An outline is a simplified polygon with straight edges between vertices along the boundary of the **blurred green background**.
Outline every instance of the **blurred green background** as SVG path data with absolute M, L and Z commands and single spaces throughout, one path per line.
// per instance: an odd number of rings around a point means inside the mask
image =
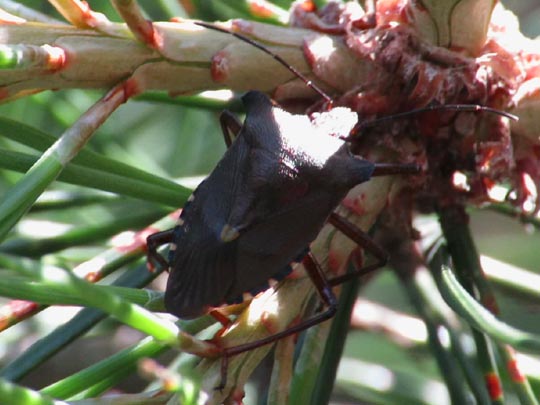
M 141 100 L 132 100 L 121 107 L 98 131 L 89 144 L 90 148 L 115 159 L 164 177 L 178 179 L 194 176 L 204 176 L 212 169 L 225 150 L 218 122 L 218 112 L 177 105 L 173 102 L 153 102 Z M 373 376 L 375 385 L 380 372 L 385 373 L 383 365 L 400 375 L 401 390 L 410 390 L 417 378 L 431 382 L 423 388 L 433 390 L 425 398 L 439 398 L 435 403 L 446 404 L 442 384 L 435 382 L 439 379 L 436 365 L 424 344 L 408 351 L 375 332 L 358 331 L 351 333 L 347 342 L 345 360 L 340 371 L 336 403 L 354 403 L 356 389 L 365 396 L 370 392 L 369 381 L 363 387 L 349 381 L 350 374 L 364 373 Z M 535 272 L 539 272 L 537 247 L 540 243 L 539 235 L 517 221 L 486 210 L 473 210 L 472 215 L 472 227 L 477 245 L 483 254 Z M 58 136 L 103 94 L 99 91 L 68 90 L 57 92 L 46 92 L 1 105 L 0 114 Z M 116 220 L 126 213 L 126 201 L 122 200 L 83 208 L 30 214 L 17 230 L 22 235 L 36 230 L 28 220 L 45 220 L 72 227 L 88 224 L 98 225 Z M 414 314 L 400 284 L 390 272 L 383 272 L 363 290 L 363 297 L 403 312 Z M 539 333 L 538 305 L 500 290 L 498 295 L 502 309 L 502 317 L 511 321 L 512 325 Z M 50 322 L 62 322 L 57 318 L 52 320 L 44 315 L 0 335 L 0 365 L 20 349 L 12 349 L 17 340 L 25 346 L 51 326 Z M 523 32 L 530 37 L 540 36 L 540 2 L 536 0 L 507 0 L 502 2 L 517 13 Z M 181 15 L 182 10 L 174 1 L 139 1 L 153 20 L 167 19 L 172 15 Z M 79 249 L 70 249 L 57 253 L 68 261 L 76 262 L 92 256 L 103 249 L 102 245 L 97 244 Z M 20 174 L 2 170 L 0 174 L 0 196 L 16 182 Z M 92 7 L 103 12 L 112 20 L 121 20 L 107 1 L 90 1 Z M 61 19 L 47 2 L 27 0 L 21 3 Z M 102 355 L 114 349 L 104 349 L 107 338 L 94 331 L 93 341 Z M 24 151 L 30 150 L 0 136 L 0 148 Z M 56 182 L 54 189 L 80 193 L 82 188 Z M 50 380 L 56 378 L 50 362 L 39 374 Z M 135 200 L 127 202 L 133 210 L 144 210 L 149 204 Z M 114 345 L 126 344 L 117 333 Z M 74 366 L 63 363 L 61 369 L 63 373 Z M 133 342 L 138 335 L 125 336 L 125 341 Z M 33 385 L 45 383 L 32 378 Z M 41 318 L 50 325 L 40 324 Z

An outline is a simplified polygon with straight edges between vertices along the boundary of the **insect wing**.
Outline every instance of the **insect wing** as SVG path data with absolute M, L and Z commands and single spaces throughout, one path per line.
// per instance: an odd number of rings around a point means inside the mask
M 237 240 L 237 268 L 243 270 L 237 272 L 234 283 L 228 293 L 227 300 L 231 300 L 247 291 L 254 295 L 268 288 L 268 280 L 272 278 L 281 279 L 289 271 L 291 262 L 300 261 L 307 252 L 310 244 L 316 237 L 331 212 L 340 200 L 314 192 L 302 199 L 292 203 L 282 210 L 269 216 L 263 221 L 258 223 L 240 236 Z
M 239 188 L 244 184 L 249 148 L 243 137 L 239 136 L 207 179 L 193 192 L 193 200 L 182 212 L 179 223 L 175 230 L 174 242 L 176 247 L 170 259 L 170 272 L 165 295 L 165 304 L 168 311 L 185 320 L 205 314 L 207 307 L 220 305 L 234 281 L 234 273 L 236 257 L 236 243 L 232 242 L 225 243 L 219 237 L 229 215 L 232 203 Z

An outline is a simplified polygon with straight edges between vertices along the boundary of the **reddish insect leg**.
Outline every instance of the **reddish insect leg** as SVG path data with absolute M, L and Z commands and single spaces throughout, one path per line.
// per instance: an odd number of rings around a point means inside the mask
M 332 214 L 329 219 L 329 222 L 364 249 L 377 258 L 377 262 L 363 267 L 351 273 L 328 280 L 317 262 L 311 253 L 306 256 L 303 261 L 304 266 L 320 297 L 327 309 L 324 311 L 285 330 L 262 339 L 233 347 L 223 349 L 222 372 L 222 384 L 226 381 L 227 368 L 228 364 L 228 357 L 252 350 L 286 337 L 303 331 L 309 328 L 333 317 L 337 309 L 337 299 L 332 291 L 332 287 L 372 271 L 385 265 L 387 261 L 387 255 L 379 246 L 374 243 L 370 237 L 349 221 L 342 217 L 336 214 Z
M 166 259 L 162 255 L 157 252 L 157 248 L 162 245 L 173 242 L 174 229 L 164 231 L 155 233 L 147 237 L 148 262 L 151 267 L 155 263 L 157 263 L 164 268 L 168 269 L 169 265 Z
M 283 338 L 302 331 L 332 317 L 336 310 L 337 300 L 320 266 L 310 252 L 304 259 L 303 263 L 323 302 L 328 308 L 326 311 L 318 314 L 314 317 L 301 322 L 296 325 L 285 330 L 259 340 L 229 348 L 224 349 L 224 356 L 231 356 L 251 350 L 276 341 Z
M 340 231 L 356 243 L 362 248 L 373 255 L 377 260 L 375 263 L 364 266 L 352 272 L 328 280 L 328 284 L 332 286 L 338 285 L 382 267 L 387 263 L 387 253 L 380 247 L 365 233 L 355 225 L 338 214 L 332 213 L 329 218 L 329 222 Z
M 306 270 L 327 310 L 297 324 L 285 330 L 255 341 L 236 346 L 223 349 L 223 356 L 221 368 L 222 380 L 220 387 L 225 384 L 227 377 L 228 358 L 235 355 L 246 352 L 277 341 L 281 339 L 303 331 L 309 328 L 333 317 L 337 309 L 337 299 L 332 291 L 331 286 L 328 282 L 320 266 L 310 252 L 303 261 Z

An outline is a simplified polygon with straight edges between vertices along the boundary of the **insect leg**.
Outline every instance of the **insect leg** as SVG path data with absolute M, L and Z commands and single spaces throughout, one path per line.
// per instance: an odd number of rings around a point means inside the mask
M 148 262 L 151 267 L 154 263 L 158 263 L 161 266 L 166 269 L 169 267 L 169 263 L 167 261 L 162 255 L 157 252 L 157 248 L 162 245 L 167 243 L 171 243 L 173 239 L 174 235 L 174 229 L 164 231 L 155 233 L 147 237 Z
M 221 368 L 221 375 L 222 379 L 220 387 L 224 388 L 227 377 L 228 358 L 235 355 L 258 348 L 267 344 L 269 344 L 289 336 L 303 331 L 313 326 L 332 318 L 335 314 L 337 309 L 337 299 L 333 292 L 330 285 L 323 272 L 321 267 L 311 253 L 308 253 L 303 261 L 305 268 L 319 295 L 325 306 L 327 306 L 327 310 L 301 322 L 285 330 L 258 340 L 240 345 L 223 349 L 223 356 Z
M 242 128 L 242 124 L 235 115 L 230 112 L 231 111 L 224 110 L 220 115 L 219 119 L 222 131 L 227 148 L 229 148 L 236 137 Z
M 345 282 L 357 277 L 368 273 L 384 266 L 387 262 L 388 258 L 386 252 L 379 246 L 364 232 L 352 223 L 338 214 L 332 213 L 329 218 L 329 222 L 335 227 L 365 250 L 372 254 L 377 260 L 375 263 L 368 265 L 349 273 L 328 280 L 329 285 L 334 286 Z
M 303 321 L 285 330 L 258 340 L 256 341 L 224 349 L 224 356 L 231 356 L 251 350 L 276 341 L 309 328 L 330 318 L 335 314 L 337 306 L 337 299 L 332 291 L 331 286 L 325 276 L 320 266 L 310 252 L 304 259 L 303 263 L 309 276 L 316 288 L 323 302 L 328 308 L 326 311 L 322 312 L 311 318 Z

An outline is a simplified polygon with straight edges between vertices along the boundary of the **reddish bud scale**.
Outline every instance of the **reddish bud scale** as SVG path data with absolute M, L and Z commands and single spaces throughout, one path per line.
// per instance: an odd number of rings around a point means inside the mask
M 73 7 L 77 7 L 78 6 L 81 13 L 81 15 L 82 19 L 87 26 L 91 28 L 95 28 L 99 25 L 99 21 L 95 17 L 94 13 L 87 2 L 85 1 L 79 1 L 73 5 Z
M 245 392 L 242 388 L 238 388 L 237 386 L 233 392 L 230 399 L 231 400 L 233 405 L 241 405 L 245 402 L 243 402 L 243 398 L 245 397 Z
M 4 330 L 23 319 L 24 319 L 31 315 L 35 312 L 39 306 L 38 304 L 30 301 L 18 300 L 13 300 L 1 309 L 2 314 L 0 317 L 0 331 Z
M 139 33 L 139 36 L 145 43 L 154 48 L 158 48 L 162 42 L 154 29 L 153 25 L 151 21 L 145 21 L 144 25 L 136 27 L 137 33 Z
M 114 246 L 114 250 L 121 253 L 128 253 L 133 252 L 137 250 L 142 250 L 146 252 L 146 238 L 150 235 L 157 232 L 156 228 L 149 227 L 141 231 L 134 234 L 130 239 L 130 240 Z
M 270 334 L 274 334 L 278 332 L 279 332 L 279 328 L 276 324 L 274 320 L 272 315 L 265 311 L 265 312 L 262 313 L 261 318 L 261 322 Z
M 16 317 L 20 317 L 30 310 L 35 310 L 38 306 L 39 305 L 34 302 L 22 300 L 14 300 L 10 302 L 9 306 L 12 311 L 12 315 Z
M 337 274 L 338 271 L 341 267 L 342 262 L 341 261 L 339 257 L 334 251 L 330 250 L 328 253 L 328 267 L 331 272 L 335 274 Z
M 379 24 L 386 24 L 390 22 L 399 22 L 403 23 L 407 22 L 409 18 L 407 11 L 407 3 L 401 0 L 385 0 L 377 2 L 377 10 L 378 18 L 380 19 Z
M 212 58 L 211 69 L 211 77 L 214 82 L 219 83 L 225 82 L 229 74 L 229 70 L 228 61 L 226 54 L 223 50 L 215 54 Z
M 392 98 L 385 94 L 378 94 L 377 92 L 367 91 L 365 92 L 349 96 L 347 103 L 351 109 L 358 112 L 361 117 L 380 116 L 388 114 L 388 111 L 392 111 L 395 102 Z
M 501 382 L 497 374 L 493 373 L 488 373 L 485 377 L 486 384 L 490 397 L 494 401 L 503 399 L 503 392 Z
M 353 198 L 345 197 L 346 198 L 342 201 L 342 205 L 350 210 L 356 214 L 360 216 L 364 215 L 366 213 L 366 209 L 365 208 L 364 203 L 366 199 L 366 195 L 363 193 Z
M 168 215 L 169 217 L 176 221 L 179 218 L 182 211 L 182 209 L 179 209 L 173 212 Z
M 86 274 L 85 279 L 91 283 L 95 283 L 102 279 L 102 274 L 99 272 L 90 272 Z
M 3 24 L 22 24 L 26 22 L 26 20 L 24 19 L 8 13 L 2 10 L 0 10 L 0 23 Z
M 43 48 L 45 48 L 48 54 L 47 62 L 47 66 L 51 71 L 55 72 L 65 68 L 67 64 L 67 55 L 64 49 L 55 46 L 55 47 L 44 45 Z
M 527 180 L 527 176 L 529 176 L 529 172 L 521 172 L 519 176 L 519 181 L 525 195 L 530 196 L 534 195 L 536 191 L 532 186 Z
M 521 159 L 518 160 L 516 165 L 518 170 L 521 172 L 526 172 L 530 174 L 535 177 L 540 177 L 540 168 L 537 163 L 540 161 L 540 145 L 531 145 L 527 144 L 528 151 L 531 157 L 527 156 L 527 158 Z
M 254 26 L 250 21 L 242 20 L 234 20 L 231 26 L 233 31 L 238 31 L 244 34 L 252 34 L 254 31 Z
M 105 103 L 113 101 L 121 94 L 121 99 L 118 103 L 118 105 L 127 102 L 128 99 L 137 95 L 142 92 L 137 80 L 133 77 L 128 79 L 119 85 L 115 87 L 103 98 L 103 102 Z
M 261 321 L 264 326 L 269 333 L 273 334 L 279 332 L 279 328 L 276 326 L 275 322 L 271 322 L 267 316 L 268 312 L 264 312 L 261 318 Z M 302 316 L 297 316 L 287 325 L 289 328 L 299 324 L 302 320 Z M 298 340 L 299 333 L 295 333 L 295 334 L 288 337 L 289 338 L 294 337 L 294 343 L 295 345 Z
M 126 81 L 123 87 L 124 91 L 124 102 L 125 102 L 130 98 L 135 96 L 140 93 L 141 93 L 141 90 L 136 80 L 132 78 L 127 80 Z
M 272 335 L 278 333 L 280 330 L 280 326 L 276 322 L 275 314 L 272 314 L 266 311 L 263 311 L 260 316 L 260 322 L 262 326 L 266 329 L 268 333 Z M 299 324 L 302 318 L 300 316 L 297 316 L 289 323 L 288 328 Z M 222 342 L 218 341 L 214 342 L 214 339 L 218 336 L 216 335 L 212 340 L 217 346 Z M 214 315 L 211 313 L 212 317 Z M 230 325 L 232 323 L 229 321 Z M 294 335 L 297 336 L 297 334 Z
M 526 382 L 526 378 L 524 374 L 521 371 L 518 364 L 517 359 L 513 358 L 512 359 L 508 361 L 507 367 L 511 378 L 514 382 L 521 383 L 522 383 Z
M 266 3 L 259 0 L 255 1 L 253 1 L 249 2 L 249 13 L 260 18 L 270 18 L 274 15 L 270 8 L 266 6 Z
M 300 7 L 306 12 L 313 12 L 316 10 L 316 6 L 313 1 L 309 0 L 307 0 L 302 3 L 301 3 Z
M 300 265 L 294 265 L 291 273 L 285 277 L 285 279 L 290 280 L 295 280 L 306 277 L 306 274 L 303 267 Z

